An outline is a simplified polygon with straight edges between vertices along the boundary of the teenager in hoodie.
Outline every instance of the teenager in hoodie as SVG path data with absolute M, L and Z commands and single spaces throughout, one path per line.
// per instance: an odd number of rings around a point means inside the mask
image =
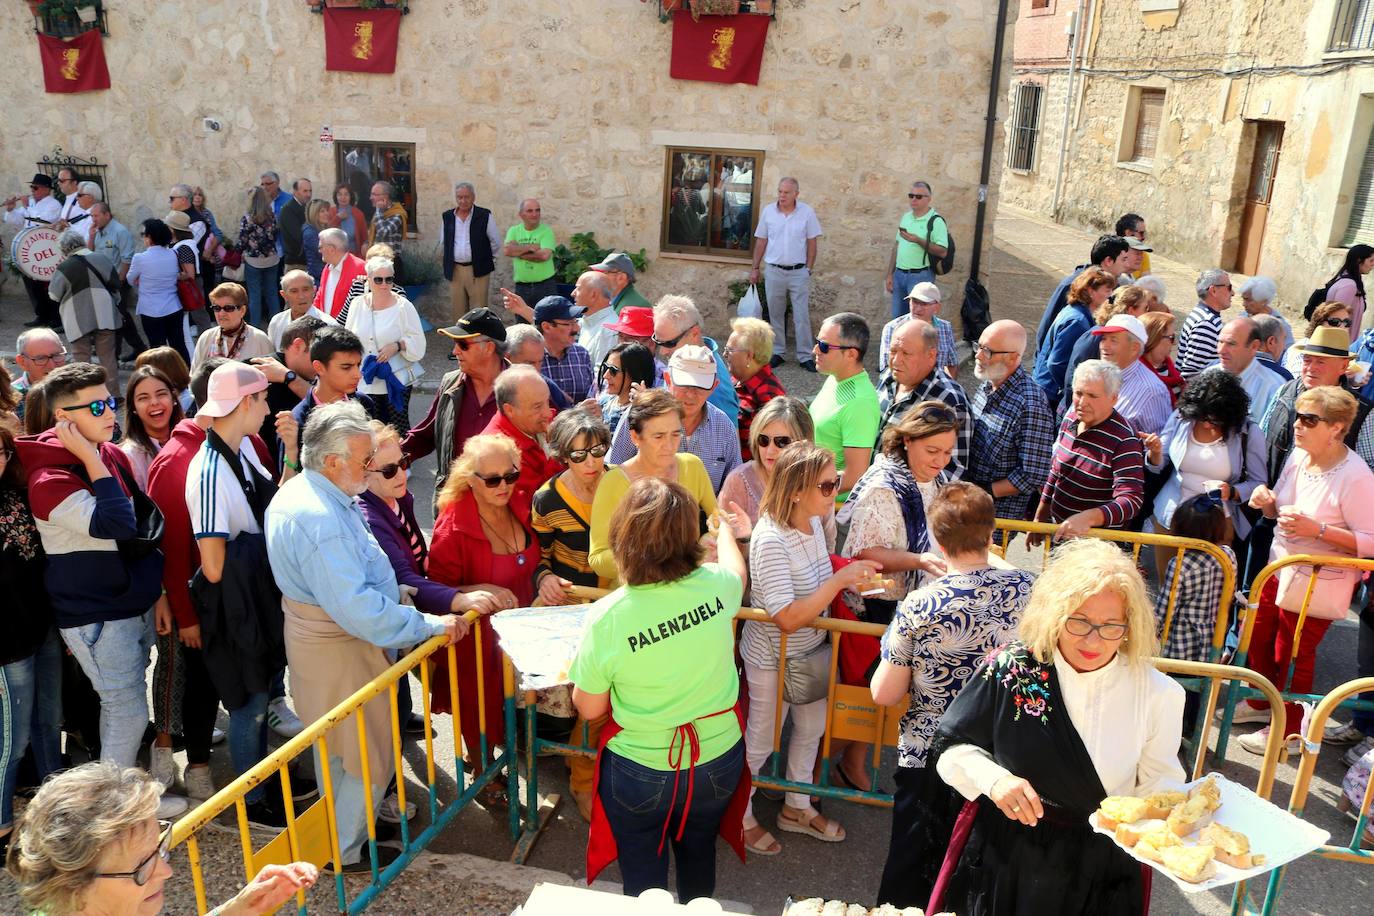
M 135 538 L 138 529 L 132 497 L 136 485 L 127 456 L 111 442 L 115 425 L 115 399 L 108 394 L 106 370 L 96 364 L 80 363 L 59 367 L 45 378 L 45 392 L 56 423 L 54 428 L 35 436 L 21 438 L 15 443 L 27 473 L 32 512 L 48 559 L 45 580 L 62 638 L 100 696 L 101 757 L 126 767 L 134 765 L 148 720 L 146 672 L 155 631 L 155 614 L 170 614 L 161 586 L 162 556 L 156 549 L 137 559 L 124 559 L 118 542 Z M 159 817 L 175 816 L 187 808 L 185 800 L 168 796 L 159 811 Z

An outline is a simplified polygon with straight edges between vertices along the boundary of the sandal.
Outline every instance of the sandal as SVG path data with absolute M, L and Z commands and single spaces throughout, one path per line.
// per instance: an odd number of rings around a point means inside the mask
M 839 761 L 835 761 L 832 766 L 831 770 L 833 781 L 840 787 L 846 789 L 863 792 L 871 792 L 873 788 L 867 789 L 862 789 L 847 773 L 844 768 L 843 763 Z
M 744 827 L 744 833 L 756 829 L 764 831 L 753 843 L 744 837 L 744 846 L 751 852 L 757 855 L 770 857 L 778 855 L 783 849 L 774 836 L 756 822 L 752 827 Z
M 846 837 L 845 829 L 832 819 L 826 819 L 824 828 L 815 827 L 815 821 L 822 818 L 822 814 L 809 806 L 801 811 L 785 806 L 776 819 L 779 831 L 803 834 L 824 842 L 833 843 L 843 841 Z M 788 811 L 797 811 L 796 815 L 789 815 Z

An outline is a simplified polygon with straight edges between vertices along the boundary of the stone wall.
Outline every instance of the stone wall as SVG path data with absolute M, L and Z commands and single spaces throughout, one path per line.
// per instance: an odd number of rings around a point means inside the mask
M 0 38 L 11 51 L 6 131 L 0 132 L 0 170 L 14 194 L 52 147 L 110 162 L 111 204 L 127 224 L 140 215 L 161 215 L 168 186 L 178 180 L 205 186 L 220 223 L 237 222 L 242 192 L 268 167 L 290 178 L 310 176 L 320 197 L 335 183 L 333 156 L 317 139 L 327 123 L 339 139 L 379 139 L 416 143 L 420 239 L 410 247 L 437 250 L 440 212 L 452 205 L 452 182 L 470 179 L 503 228 L 513 223 L 520 198 L 537 196 L 560 241 L 591 229 L 603 245 L 648 249 L 651 265 L 639 284 L 647 296 L 688 292 L 718 324 L 724 318 L 728 282 L 744 277 L 747 265 L 658 254 L 666 143 L 766 150 L 761 205 L 771 200 L 778 177 L 794 174 L 825 228 L 813 290 L 813 317 L 846 307 L 878 319 L 888 311 L 882 284 L 894 228 L 905 208 L 909 181 L 927 178 L 959 244 L 958 268 L 942 283 L 955 302 L 969 267 L 996 5 L 972 0 L 943 0 L 914 7 L 904 0 L 778 1 L 758 87 L 672 80 L 668 74 L 672 26 L 658 21 L 655 4 L 626 0 L 528 0 L 517 5 L 486 0 L 413 0 L 401 27 L 398 68 L 393 76 L 325 72 L 322 21 L 300 0 L 207 0 L 194 4 L 128 0 L 111 6 L 106 47 L 112 90 L 71 96 L 44 95 L 32 24 L 23 3 L 0 5 Z M 1004 160 L 998 131 L 992 187 Z M 208 116 L 222 122 L 218 133 L 201 125 Z M 497 278 L 508 283 L 509 265 L 501 263 Z

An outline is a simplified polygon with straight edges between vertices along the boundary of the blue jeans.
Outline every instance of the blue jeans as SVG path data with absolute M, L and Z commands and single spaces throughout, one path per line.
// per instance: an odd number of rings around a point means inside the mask
M 648 888 L 666 888 L 668 869 L 667 844 L 660 853 L 659 846 L 666 818 L 674 816 L 667 833 L 676 859 L 677 895 L 682 904 L 696 898 L 713 896 L 716 882 L 716 838 L 721 821 L 735 791 L 744 765 L 744 743 L 742 737 L 728 752 L 709 762 L 695 766 L 692 800 L 681 839 L 676 839 L 688 788 L 688 771 L 684 762 L 675 797 L 673 791 L 674 771 L 647 768 L 607 749 L 602 755 L 599 788 L 600 799 L 617 844 L 625 896 L 637 896 Z
M 228 746 L 232 765 L 236 775 L 242 775 L 263 759 L 267 753 L 268 729 L 266 714 L 269 698 L 268 692 L 251 694 L 245 705 L 229 712 Z M 271 779 L 256 786 L 245 794 L 245 800 L 250 803 L 263 800 L 267 785 L 275 784 Z
M 61 768 L 60 749 L 61 698 L 61 649 L 54 629 L 34 655 L 0 667 L 0 828 L 11 826 L 13 818 L 12 802 L 18 771 L 26 749 L 32 741 L 39 782 Z
M 134 767 L 149 718 L 146 673 L 155 636 L 153 612 L 149 610 L 136 617 L 61 629 L 62 638 L 100 697 L 100 717 L 101 759 L 113 761 L 122 767 Z
M 249 322 L 261 329 L 265 328 L 268 318 L 276 312 L 280 303 L 278 267 L 257 268 L 244 263 L 244 277 L 248 298 Z
M 908 270 L 896 269 L 893 275 L 893 285 L 891 307 L 891 317 L 896 318 L 910 312 L 910 304 L 907 299 L 911 290 L 917 283 L 926 282 L 934 282 L 935 278 L 933 271 L 928 267 L 916 270 Z

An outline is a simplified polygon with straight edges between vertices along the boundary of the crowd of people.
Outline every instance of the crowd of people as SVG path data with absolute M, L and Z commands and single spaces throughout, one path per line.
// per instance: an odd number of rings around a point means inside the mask
M 827 315 L 812 336 L 805 294 L 820 228 L 789 177 L 760 217 L 754 269 L 767 271 L 770 320 L 735 318 L 722 347 L 691 298 L 669 293 L 652 305 L 635 291 L 633 261 L 617 252 L 579 277 L 571 301 L 555 293 L 544 270 L 553 238 L 530 199 L 504 240 L 466 181 L 444 221 L 445 266 L 458 318 L 438 331 L 454 359 L 424 416 L 411 421 L 411 395 L 430 342 L 397 281 L 406 215 L 378 182 L 369 226 L 343 186 L 325 206 L 303 178 L 287 193 L 265 172 L 240 221 L 241 282 L 205 275 L 216 227 L 198 189 L 175 185 L 168 217 L 143 223 L 143 252 L 110 222 L 67 220 L 64 267 L 17 343 L 16 378 L 0 372 L 0 586 L 27 597 L 6 654 L 0 842 L 8 842 L 26 748 L 35 785 L 62 769 L 61 731 L 111 767 L 87 779 L 129 783 L 119 850 L 86 849 L 85 882 L 99 859 L 159 871 L 150 817 L 174 817 L 191 800 L 215 793 L 209 767 L 219 706 L 228 709 L 228 762 L 240 774 L 266 755 L 269 729 L 289 736 L 380 674 L 405 650 L 438 635 L 457 645 L 456 697 L 439 660 L 430 708 L 461 715 L 465 770 L 477 777 L 505 737 L 496 613 L 533 604 L 565 605 L 573 584 L 612 589 L 595 607 L 572 668 L 567 718 L 599 748 L 597 759 L 571 761 L 571 795 L 592 828 L 589 874 L 618 856 L 627 894 L 666 885 L 670 844 L 682 899 L 713 894 L 718 832 L 741 854 L 779 855 L 784 845 L 756 816 L 752 784 L 787 720 L 786 779 L 805 785 L 822 766 L 844 787 L 873 789 L 866 745 L 837 742 L 821 761 L 832 645 L 816 621 L 831 614 L 887 627 L 858 680 L 884 705 L 910 700 L 901 724 L 896 805 L 880 901 L 923 905 L 965 799 L 982 819 L 942 884 L 957 912 L 1024 910 L 1139 912 L 1139 873 L 1083 826 L 1100 798 L 1180 781 L 1179 736 L 1196 706 L 1150 665 L 1167 614 L 1166 654 L 1206 660 L 1223 600 L 1221 567 L 1207 554 L 1163 552 L 1144 570 L 1089 529 L 1145 530 L 1221 543 L 1242 572 L 1294 553 L 1374 557 L 1374 435 L 1357 330 L 1374 249 L 1346 262 L 1298 342 L 1274 309 L 1274 283 L 1256 276 L 1239 291 L 1245 311 L 1224 321 L 1236 293 L 1225 271 L 1202 272 L 1195 305 L 1176 334 L 1163 283 L 1148 272 L 1145 220 L 1128 213 L 1055 288 L 1035 335 L 1013 320 L 992 321 L 973 346 L 973 383 L 966 391 L 932 266 L 949 243 L 928 182 L 912 183 L 889 269 L 894 316 L 879 329 L 852 311 Z M 415 813 L 398 802 L 390 746 L 370 740 L 365 767 L 353 724 L 344 724 L 318 774 L 294 773 L 291 791 L 304 801 L 329 771 L 343 871 L 365 871 L 370 798 L 380 833 Z M 1312 573 L 1290 567 L 1259 595 L 1250 665 L 1278 681 L 1298 645 L 1289 690 L 1310 690 L 1317 643 L 1354 598 L 1354 574 L 1323 572 L 1302 630 L 1294 625 Z M 996 518 L 1048 522 L 1060 547 L 1039 579 L 990 552 Z M 772 829 L 830 844 L 848 837 L 837 812 L 789 790 Z M 47 882 L 44 816 L 55 779 L 31 802 L 16 843 L 20 883 Z M 810 403 L 789 395 L 779 376 L 789 296 L 801 365 L 825 378 Z M 121 388 L 115 339 L 132 325 L 120 292 L 134 286 L 148 344 Z M 249 823 L 278 830 L 287 823 L 281 793 L 270 780 L 247 793 Z M 1352 763 L 1374 754 L 1374 721 L 1361 714 L 1327 738 L 1352 745 Z M 490 305 L 487 281 L 497 254 L 517 261 L 515 288 L 499 294 L 514 323 Z M 434 492 L 411 493 L 410 465 L 434 455 Z M 370 735 L 387 734 L 390 707 L 379 698 L 362 711 Z M 770 618 L 731 630 L 742 603 Z M 432 537 L 417 520 L 415 499 L 432 501 Z M 187 309 L 185 284 L 201 284 L 205 309 Z M 1268 722 L 1269 711 L 1250 702 L 1236 721 Z M 401 690 L 402 728 L 423 730 Z M 1024 717 L 1047 726 L 1032 737 L 1010 725 Z M 43 211 L 40 175 L 29 204 L 9 211 Z M 511 804 L 493 780 L 481 802 Z M 151 724 L 146 671 L 156 645 Z M 1238 742 L 1261 754 L 1266 730 Z M 147 743 L 147 777 L 129 775 Z

